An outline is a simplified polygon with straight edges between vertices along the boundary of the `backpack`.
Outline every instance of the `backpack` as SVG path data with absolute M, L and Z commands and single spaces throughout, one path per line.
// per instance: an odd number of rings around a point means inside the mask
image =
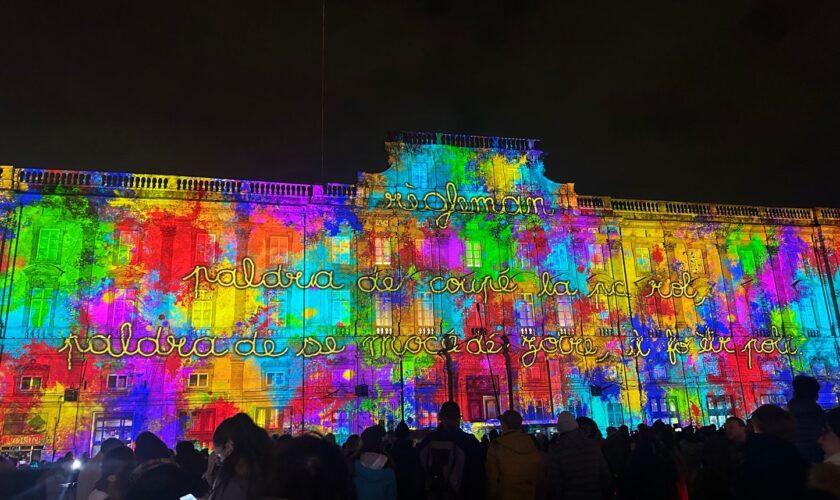
M 459 498 L 466 454 L 452 441 L 436 441 L 428 443 L 420 452 L 420 457 L 425 475 L 425 487 L 430 498 L 438 499 Z

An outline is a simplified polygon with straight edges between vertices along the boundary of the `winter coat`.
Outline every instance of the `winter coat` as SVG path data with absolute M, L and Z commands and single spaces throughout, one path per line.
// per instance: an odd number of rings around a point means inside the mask
M 395 469 L 398 491 L 398 496 L 400 500 L 417 500 L 425 496 L 423 492 L 424 486 L 423 470 L 418 450 L 413 445 L 409 439 L 398 439 L 394 443 L 390 451 L 390 455 L 395 465 Z
M 820 463 L 823 459 L 823 451 L 817 441 L 823 430 L 825 419 L 825 414 L 823 410 L 815 401 L 811 400 L 796 398 L 792 398 L 788 404 L 788 410 L 793 416 L 796 421 L 796 446 L 803 458 L 810 463 Z
M 807 464 L 800 455 L 793 443 L 778 437 L 764 434 L 752 434 L 748 438 L 744 447 L 744 461 L 739 476 L 736 481 L 738 491 L 736 497 L 740 499 L 753 499 L 760 500 L 783 499 L 788 500 L 802 497 L 807 477 Z
M 556 500 L 595 500 L 607 497 L 611 481 L 610 471 L 598 443 L 586 437 L 580 429 L 576 429 L 559 436 L 549 454 L 547 462 L 547 488 L 549 492 L 549 498 Z
M 353 477 L 357 498 L 361 500 L 397 500 L 397 490 L 396 477 L 393 469 L 386 467 L 388 463 L 388 457 L 380 453 L 363 453 L 353 463 Z
M 543 457 L 536 447 L 531 436 L 519 430 L 509 430 L 503 432 L 500 437 L 491 442 L 487 451 L 486 466 L 487 482 L 488 488 L 487 492 L 489 500 L 521 500 L 534 499 L 540 482 L 543 476 Z
M 463 452 L 464 456 L 463 474 L 460 489 L 460 496 L 467 499 L 480 499 L 485 497 L 485 460 L 484 451 L 480 443 L 474 436 L 463 431 L 459 428 L 448 428 L 442 425 L 425 437 L 418 447 L 420 452 L 431 443 L 436 441 L 451 442 Z

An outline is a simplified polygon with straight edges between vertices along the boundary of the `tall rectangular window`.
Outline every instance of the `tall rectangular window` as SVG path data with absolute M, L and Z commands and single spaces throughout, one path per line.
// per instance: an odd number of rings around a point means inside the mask
M 346 264 L 349 263 L 351 251 L 351 238 L 349 235 L 339 234 L 331 237 L 329 246 L 330 260 L 334 263 Z
M 288 298 L 289 290 L 275 289 L 270 291 L 269 292 L 269 313 L 271 316 L 274 323 L 278 326 L 284 326 L 286 323 L 286 318 L 288 314 Z
M 815 330 L 818 328 L 817 317 L 815 313 L 815 309 L 812 301 L 812 297 L 806 296 L 800 300 L 799 307 L 802 326 L 807 330 Z
M 61 230 L 54 228 L 42 228 L 39 232 L 36 250 L 36 260 L 45 261 L 57 261 L 59 257 L 61 238 Z
M 194 328 L 208 328 L 212 326 L 213 305 L 212 292 L 208 290 L 199 290 L 198 295 L 194 300 L 192 307 L 192 324 Z
M 350 292 L 346 290 L 338 290 L 332 292 L 331 315 L 331 323 L 335 326 L 346 326 L 351 322 L 350 301 Z
M 533 294 L 529 293 L 524 293 L 522 294 L 518 294 L 516 301 L 517 315 L 519 326 L 524 327 L 534 327 L 534 303 Z
M 118 327 L 124 323 L 132 323 L 134 318 L 136 289 L 117 289 L 114 293 L 112 319 L 112 327 Z
M 140 239 L 138 231 L 130 230 L 119 230 L 117 236 L 117 245 L 116 264 L 121 265 L 127 265 L 136 263 L 139 256 L 139 247 Z
M 270 266 L 283 265 L 283 266 L 288 265 L 289 261 L 290 238 L 285 235 L 271 235 L 268 239 L 268 258 Z
M 269 407 L 256 408 L 256 418 L 255 420 L 258 425 L 268 431 L 278 431 L 283 428 L 284 414 L 283 410 L 281 408 Z
M 54 296 L 53 289 L 49 288 L 33 288 L 31 291 L 30 305 L 29 324 L 30 327 L 41 328 L 49 325 L 51 319 L 51 315 L 53 307 Z
M 606 265 L 602 245 L 598 244 L 590 244 L 589 247 L 589 255 L 590 265 L 593 270 L 598 271 L 603 271 L 606 269 Z
M 645 247 L 635 247 L 634 250 L 636 270 L 638 274 L 647 274 L 651 272 L 650 250 Z
M 693 276 L 705 274 L 705 270 L 703 254 L 701 249 L 690 248 L 686 249 L 686 253 L 688 264 L 688 270 Z
M 574 325 L 574 319 L 572 297 L 565 295 L 561 295 L 557 297 L 555 302 L 557 314 L 557 326 L 560 328 L 572 328 Z
M 374 263 L 378 266 L 391 266 L 391 242 L 389 238 L 385 237 L 376 237 L 374 240 Z
M 419 292 L 417 295 L 417 326 L 422 327 L 433 327 L 435 322 L 433 297 L 431 292 Z
M 472 240 L 467 240 L 465 244 L 465 259 L 466 267 L 471 268 L 479 268 L 482 264 L 482 248 L 480 242 Z
M 428 164 L 420 162 L 415 164 L 412 170 L 412 185 L 417 188 L 426 188 L 431 187 L 429 181 L 430 166 Z
M 374 298 L 375 306 L 375 326 L 380 327 L 392 327 L 392 300 L 390 296 L 386 294 L 379 294 Z
M 432 266 L 434 262 L 434 251 L 432 243 L 432 240 L 421 238 L 414 241 L 415 264 L 418 266 L 427 267 Z
M 196 235 L 195 243 L 195 263 L 202 265 L 209 265 L 215 263 L 216 237 L 214 234 L 206 233 L 200 233 Z
M 622 405 L 618 402 L 611 401 L 606 403 L 606 409 L 607 415 L 608 425 L 615 427 L 618 427 L 624 424 L 623 415 Z
M 756 265 L 753 251 L 750 249 L 740 249 L 738 252 L 741 261 L 742 269 L 745 274 L 751 275 L 755 275 L 755 269 Z

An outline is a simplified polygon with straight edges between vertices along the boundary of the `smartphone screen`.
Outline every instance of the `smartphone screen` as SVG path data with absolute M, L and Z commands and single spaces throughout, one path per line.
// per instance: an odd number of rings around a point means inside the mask
M 181 496 L 180 499 L 181 500 L 198 500 L 195 496 L 191 494 L 186 494 L 188 495 Z

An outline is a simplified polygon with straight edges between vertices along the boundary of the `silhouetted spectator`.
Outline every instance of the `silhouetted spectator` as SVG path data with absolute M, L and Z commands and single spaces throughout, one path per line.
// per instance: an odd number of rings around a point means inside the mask
M 755 433 L 748 436 L 744 449 L 744 461 L 737 482 L 737 497 L 745 499 L 793 499 L 802 497 L 806 480 L 807 464 L 797 450 L 793 442 L 796 430 L 794 418 L 786 410 L 774 405 L 762 405 L 753 413 L 751 421 Z
M 278 456 L 269 493 L 272 497 L 294 500 L 342 500 L 350 498 L 350 489 L 345 459 L 339 448 L 322 439 L 307 435 L 286 440 Z
M 192 492 L 189 479 L 185 472 L 171 460 L 171 453 L 167 446 L 153 433 L 147 431 L 139 434 L 135 441 L 135 457 L 137 466 L 130 476 L 131 483 L 127 497 L 130 500 L 178 500 L 183 496 Z
M 835 498 L 840 498 L 840 408 L 834 408 L 826 413 L 824 428 L 819 441 L 825 457 L 823 462 L 812 467 L 809 477 L 808 484 L 812 489 L 832 494 Z
M 642 500 L 663 500 L 686 499 L 688 494 L 681 467 L 677 459 L 671 438 L 672 434 L 670 428 L 660 421 L 656 421 L 652 427 L 640 425 L 635 446 L 628 461 L 627 467 L 622 475 L 622 480 L 619 490 L 619 497 L 623 499 Z
M 514 410 L 508 410 L 501 415 L 502 434 L 489 445 L 486 460 L 486 471 L 488 483 L 488 498 L 492 500 L 505 500 L 534 499 L 538 490 L 542 488 L 542 479 L 544 475 L 542 454 L 538 450 L 530 436 L 522 431 L 522 416 Z
M 273 443 L 265 430 L 257 426 L 247 414 L 241 413 L 222 421 L 214 432 L 213 444 L 221 464 L 214 479 L 208 500 L 218 500 L 259 499 L 263 496 L 272 459 Z
M 733 443 L 742 444 L 747 440 L 747 427 L 744 421 L 737 417 L 732 416 L 727 419 L 723 427 L 724 433 L 727 439 Z
M 597 423 L 592 418 L 582 416 L 575 418 L 579 428 L 586 437 L 595 441 L 600 445 L 603 440 L 603 436 Z
M 608 466 L 597 442 L 588 438 L 579 428 L 574 416 L 569 411 L 564 411 L 559 414 L 557 426 L 558 436 L 548 456 L 547 465 L 547 490 L 551 499 L 575 500 L 606 498 L 610 492 L 610 474 Z
M 819 383 L 814 377 L 799 375 L 793 379 L 793 397 L 788 403 L 788 410 L 796 421 L 796 446 L 803 458 L 810 463 L 820 463 L 823 459 L 823 452 L 817 441 L 824 427 L 825 415 L 823 410 L 817 403 L 819 392 Z
M 401 500 L 418 500 L 422 498 L 423 484 L 423 475 L 419 452 L 414 446 L 410 438 L 410 430 L 405 422 L 400 422 L 397 426 L 394 434 L 396 438 L 391 449 L 391 457 L 395 465 L 398 496 Z
M 123 442 L 116 438 L 108 438 L 101 443 L 100 449 L 96 455 L 82 466 L 77 483 L 76 494 L 78 500 L 86 500 L 94 488 L 101 475 L 101 463 L 105 454 L 111 450 L 118 447 L 123 446 Z
M 345 457 L 349 459 L 351 457 L 355 456 L 358 451 L 361 444 L 361 440 L 359 434 L 351 434 L 342 446 L 342 452 Z
M 130 475 L 135 466 L 135 459 L 134 452 L 128 447 L 120 445 L 115 448 L 111 445 L 101 461 L 101 477 L 94 483 L 94 488 L 88 496 L 86 500 L 122 500 L 126 498 L 130 485 Z M 82 499 L 77 492 L 77 499 Z
M 485 485 L 484 453 L 481 445 L 473 435 L 466 433 L 460 428 L 461 414 L 459 406 L 454 401 L 448 401 L 442 405 L 438 414 L 439 426 L 425 437 L 418 448 L 425 474 L 425 489 L 430 498 L 483 498 Z
M 396 477 L 388 456 L 383 453 L 383 439 L 386 433 L 382 427 L 377 425 L 366 428 L 361 435 L 361 448 L 352 463 L 352 474 L 357 500 L 393 500 L 397 498 L 397 490 Z
M 194 485 L 192 488 L 196 497 L 203 497 L 209 490 L 209 485 L 203 480 L 202 476 L 207 467 L 207 460 L 195 447 L 192 441 L 179 441 L 176 445 L 173 460 L 176 464 L 180 466 L 189 477 L 190 482 Z
M 612 478 L 612 489 L 616 488 L 620 482 L 621 475 L 626 467 L 631 451 L 631 444 L 628 426 L 623 425 L 618 429 L 607 436 L 602 447 L 602 451 L 609 467 Z

